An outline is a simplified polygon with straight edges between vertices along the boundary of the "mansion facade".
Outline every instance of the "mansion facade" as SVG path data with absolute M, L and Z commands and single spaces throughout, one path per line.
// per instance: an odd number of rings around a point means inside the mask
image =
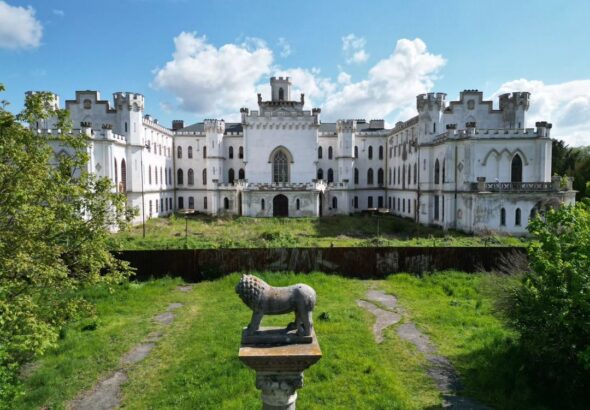
M 457 101 L 446 102 L 446 93 L 430 93 L 417 96 L 417 116 L 388 129 L 382 120 L 340 120 L 334 123 L 321 122 L 321 109 L 304 110 L 305 95 L 292 99 L 290 78 L 272 77 L 270 100 L 265 100 L 258 94 L 258 110 L 240 109 L 241 122 L 232 123 L 213 118 L 187 126 L 177 119 L 169 129 L 144 112 L 144 97 L 136 93 L 114 93 L 113 106 L 95 91 L 76 91 L 76 99 L 64 102 L 79 133 L 90 139 L 88 171 L 110 178 L 118 191 L 126 193 L 129 205 L 140 210 L 137 221 L 188 209 L 215 215 L 226 214 L 260 217 L 284 216 L 295 217 L 346 214 L 376 209 L 412 219 L 419 223 L 478 233 L 489 231 L 519 234 L 525 233 L 528 218 L 547 208 L 575 202 L 571 181 L 551 176 L 551 124 L 539 121 L 534 129 L 524 128 L 526 112 L 529 106 L 529 93 L 522 92 L 500 95 L 498 109 L 477 90 L 464 90 Z M 51 121 L 35 125 L 39 133 L 53 134 Z M 67 151 L 67 147 L 55 146 L 56 153 Z

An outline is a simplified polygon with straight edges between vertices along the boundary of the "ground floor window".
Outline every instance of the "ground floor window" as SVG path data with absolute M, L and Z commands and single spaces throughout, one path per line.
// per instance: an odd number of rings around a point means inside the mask
M 439 216 L 439 196 L 434 196 L 434 220 L 437 220 L 438 222 Z
M 358 209 L 358 196 L 355 196 L 354 199 L 353 204 L 355 209 Z
M 406 201 L 404 200 L 402 200 L 402 212 L 404 212 L 405 214 L 406 210 Z
M 192 196 L 190 196 L 188 200 L 188 208 L 190 209 L 194 209 L 194 197 Z
M 160 201 L 160 209 L 163 213 L 164 209 L 164 198 L 161 198 Z
M 396 208 L 399 213 L 400 207 L 400 198 L 397 198 L 397 208 Z
M 373 208 L 373 198 L 374 197 L 370 196 L 368 198 L 368 208 Z
M 208 198 L 205 196 L 203 199 L 203 208 L 206 209 L 208 208 Z
M 149 215 L 151 218 L 152 214 L 152 200 L 150 200 L 149 203 Z
M 411 201 L 412 200 L 408 199 L 408 213 L 411 213 Z
M 263 199 L 261 199 L 261 210 L 265 210 L 265 200 Z
M 378 208 L 383 208 L 384 204 L 384 200 L 383 196 L 379 196 L 378 199 Z
M 338 206 L 337 201 L 337 197 L 333 197 L 332 200 L 332 207 L 333 209 L 337 209 Z
M 501 226 L 505 226 L 506 224 L 506 212 L 505 208 L 501 208 L 500 219 L 500 224 Z
M 296 209 L 299 210 L 300 210 L 300 199 L 297 198 L 296 201 Z
M 226 196 L 224 199 L 224 209 L 227 210 L 229 209 L 229 200 Z
M 520 208 L 517 208 L 515 212 L 515 224 L 516 226 L 520 226 L 521 224 L 521 212 Z
M 178 209 L 184 209 L 184 198 L 182 197 L 178 197 Z

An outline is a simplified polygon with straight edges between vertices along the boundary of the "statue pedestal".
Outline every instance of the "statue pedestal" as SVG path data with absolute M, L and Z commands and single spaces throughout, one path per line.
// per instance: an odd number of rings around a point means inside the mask
M 262 391 L 263 410 L 294 410 L 297 397 L 297 390 L 303 386 L 303 371 L 318 361 L 322 355 L 315 333 L 312 333 L 312 343 L 282 345 L 254 344 L 241 344 L 239 352 L 239 359 L 249 367 L 256 371 L 256 387 Z M 262 332 L 270 329 L 261 329 Z

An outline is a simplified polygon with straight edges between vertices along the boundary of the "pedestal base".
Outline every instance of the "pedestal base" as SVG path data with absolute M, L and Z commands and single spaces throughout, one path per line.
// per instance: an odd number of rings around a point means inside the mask
M 256 387 L 261 390 L 262 394 L 263 410 L 295 410 L 295 405 L 297 397 L 297 390 L 303 386 L 303 372 L 299 373 L 272 373 L 258 372 L 256 376 Z

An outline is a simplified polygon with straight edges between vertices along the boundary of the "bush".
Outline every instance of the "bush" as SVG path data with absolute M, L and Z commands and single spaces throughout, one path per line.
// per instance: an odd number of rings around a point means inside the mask
M 587 384 L 590 380 L 590 215 L 587 204 L 579 203 L 575 206 L 566 206 L 556 210 L 550 210 L 542 217 L 538 217 L 531 221 L 528 228 L 535 239 L 529 246 L 529 258 L 532 270 L 524 275 L 518 286 L 514 288 L 511 294 L 508 313 L 511 323 L 520 332 L 520 342 L 530 361 L 529 365 L 541 383 L 549 388 L 557 388 L 560 399 L 575 401 L 580 399 L 579 394 L 587 394 Z

